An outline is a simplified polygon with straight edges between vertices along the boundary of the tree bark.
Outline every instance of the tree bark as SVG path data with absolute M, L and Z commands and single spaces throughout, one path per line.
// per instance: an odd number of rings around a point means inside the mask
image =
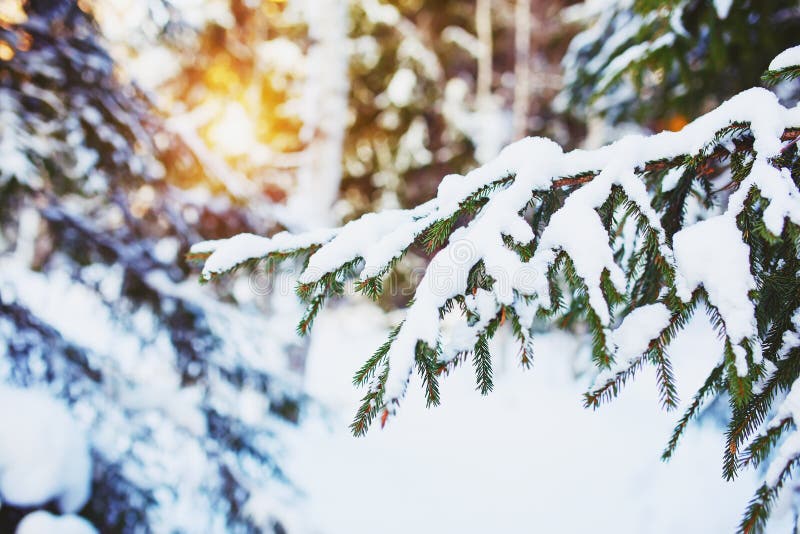
M 476 28 L 477 36 L 481 46 L 480 54 L 478 58 L 477 88 L 476 88 L 478 102 L 487 101 L 491 96 L 493 72 L 493 54 L 492 31 L 491 8 L 491 0 L 477 0 L 476 9 Z
M 530 107 L 530 52 L 531 30 L 531 0 L 517 0 L 515 6 L 515 80 L 513 110 L 513 140 L 523 138 L 527 133 L 527 124 Z

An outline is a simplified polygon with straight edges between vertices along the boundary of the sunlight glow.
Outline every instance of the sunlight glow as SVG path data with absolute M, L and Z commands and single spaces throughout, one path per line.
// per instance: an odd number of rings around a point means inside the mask
M 15 24 L 22 23 L 28 18 L 22 8 L 22 0 L 0 0 L 0 23 Z
M 13 58 L 15 54 L 14 50 L 6 41 L 0 40 L 0 61 L 9 61 Z
M 240 156 L 246 154 L 253 146 L 256 136 L 256 130 L 255 125 L 243 106 L 237 102 L 232 102 L 227 104 L 221 117 L 211 125 L 208 131 L 208 138 L 214 146 L 228 156 Z

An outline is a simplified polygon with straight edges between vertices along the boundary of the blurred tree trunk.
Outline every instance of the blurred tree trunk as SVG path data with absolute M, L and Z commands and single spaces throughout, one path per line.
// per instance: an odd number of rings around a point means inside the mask
M 531 24 L 531 0 L 517 0 L 515 6 L 515 78 L 513 110 L 513 139 L 519 139 L 527 135 L 527 123 L 530 108 L 529 104 L 530 96 L 530 58 Z
M 476 9 L 476 30 L 478 39 L 480 43 L 480 53 L 478 57 L 477 90 L 477 96 L 478 102 L 490 100 L 491 95 L 493 72 L 493 52 L 492 31 L 491 8 L 491 0 L 477 0 Z
M 306 0 L 303 5 L 309 35 L 313 42 L 308 52 L 306 78 L 303 102 L 301 140 L 308 144 L 304 164 L 299 168 L 297 190 L 290 200 L 290 212 L 303 217 L 293 225 L 303 228 L 328 226 L 334 223 L 331 208 L 338 196 L 342 172 L 343 148 L 346 131 L 348 126 L 349 82 L 348 27 L 349 23 L 348 3 L 340 0 Z

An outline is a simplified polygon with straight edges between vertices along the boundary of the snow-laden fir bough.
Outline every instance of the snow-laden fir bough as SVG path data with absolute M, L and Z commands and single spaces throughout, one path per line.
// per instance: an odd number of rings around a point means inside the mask
M 191 253 L 205 261 L 202 277 L 207 281 L 241 267 L 299 257 L 305 258 L 297 292 L 310 306 L 298 329 L 306 333 L 325 300 L 344 291 L 344 281 L 355 278 L 357 290 L 374 298 L 382 292 L 382 280 L 415 242 L 434 253 L 399 326 L 353 378 L 367 392 L 351 426 L 355 435 L 363 435 L 377 415 L 383 420 L 396 409 L 414 369 L 421 375 L 429 405 L 439 404 L 438 379 L 453 366 L 470 359 L 476 371 L 478 387 L 484 394 L 492 389 L 492 372 L 488 341 L 503 323 L 509 323 L 520 344 L 522 363 L 533 361 L 531 333 L 534 322 L 585 320 L 590 330 L 593 359 L 602 372 L 584 402 L 593 407 L 612 397 L 643 365 L 655 366 L 661 400 L 666 409 L 678 405 L 668 350 L 670 342 L 700 306 L 706 310 L 724 341 L 724 352 L 680 420 L 663 456 L 669 459 L 687 425 L 708 399 L 728 393 L 731 411 L 724 457 L 724 477 L 733 478 L 742 466 L 761 464 L 781 442 L 762 485 L 741 522 L 741 532 L 761 532 L 776 495 L 800 459 L 800 434 L 793 433 L 800 409 L 800 294 L 800 156 L 796 143 L 800 130 L 800 107 L 785 107 L 770 90 L 755 88 L 742 92 L 677 132 L 627 137 L 602 149 L 565 152 L 551 140 L 529 137 L 507 147 L 496 159 L 464 176 L 452 175 L 443 178 L 435 198 L 415 208 L 370 214 L 336 229 L 293 235 L 284 232 L 268 238 L 247 234 L 196 245 Z M 766 82 L 793 78 L 800 67 L 781 62 L 763 78 Z M 698 201 L 708 209 L 709 217 L 694 223 L 686 215 L 687 204 Z M 776 418 L 766 420 L 777 403 Z

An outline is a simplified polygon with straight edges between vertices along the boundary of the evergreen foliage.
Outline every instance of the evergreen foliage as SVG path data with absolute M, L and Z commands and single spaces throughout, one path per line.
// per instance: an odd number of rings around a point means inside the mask
M 719 2 L 707 0 L 624 0 L 608 2 L 587 2 L 579 5 L 574 14 L 574 19 L 591 21 L 590 26 L 573 40 L 564 59 L 566 108 L 580 115 L 588 112 L 601 114 L 613 122 L 632 120 L 639 124 L 675 128 L 729 97 L 757 83 L 765 68 L 764 59 L 773 57 L 794 42 L 800 23 L 795 4 L 789 0 L 770 0 Z M 767 73 L 785 79 L 784 73 Z
M 800 374 L 800 290 L 797 286 L 800 250 L 800 157 L 796 143 L 800 130 L 798 108 L 786 108 L 766 89 L 748 89 L 676 132 L 630 137 L 598 150 L 566 152 L 548 140 L 529 138 L 508 146 L 497 158 L 463 176 L 451 175 L 444 178 L 434 199 L 411 210 L 393 210 L 365 216 L 332 232 L 259 238 L 251 235 L 197 245 L 195 251 L 206 260 L 202 278 L 215 279 L 245 262 L 271 259 L 289 254 L 306 257 L 298 293 L 311 305 L 305 323 L 309 325 L 324 299 L 343 292 L 344 280 L 357 279 L 356 289 L 373 298 L 381 291 L 381 279 L 415 243 L 435 252 L 400 325 L 357 373 L 354 383 L 367 389 L 350 429 L 362 436 L 377 417 L 383 424 L 396 409 L 413 369 L 420 374 L 429 405 L 440 403 L 438 382 L 451 367 L 468 360 L 475 369 L 477 389 L 485 394 L 493 389 L 489 339 L 508 322 L 521 344 L 520 363 L 531 363 L 530 338 L 535 321 L 562 326 L 585 321 L 591 333 L 591 351 L 600 376 L 584 401 L 593 408 L 614 397 L 644 364 L 655 367 L 661 404 L 668 410 L 678 404 L 668 345 L 695 313 L 707 313 L 725 344 L 717 363 L 677 424 L 663 457 L 671 457 L 691 419 L 713 398 L 727 399 L 730 409 L 722 473 L 730 480 L 743 468 L 773 458 L 765 482 L 744 514 L 740 532 L 762 532 L 772 504 L 800 458 L 794 426 Z M 795 69 L 768 73 L 766 79 L 791 78 Z

